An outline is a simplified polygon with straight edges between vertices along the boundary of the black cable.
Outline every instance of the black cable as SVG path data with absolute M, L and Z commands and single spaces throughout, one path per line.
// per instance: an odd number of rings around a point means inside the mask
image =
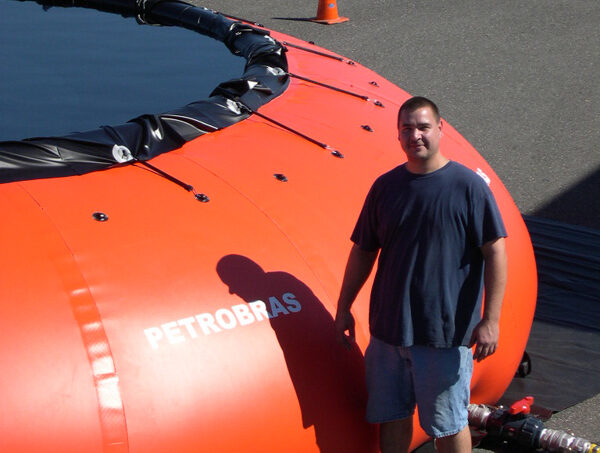
M 259 27 L 264 28 L 266 27 L 262 24 L 258 22 L 238 17 L 223 13 L 219 12 L 217 14 L 223 15 L 224 16 L 230 19 L 237 21 L 248 23 Z
M 278 126 L 303 138 L 308 141 L 321 147 L 325 149 L 330 150 L 332 155 L 339 158 L 344 158 L 343 154 L 336 150 L 330 146 L 313 138 L 290 127 L 282 123 L 259 112 L 252 109 L 240 101 L 238 99 L 238 103 L 250 113 L 254 114 Z
M 368 101 L 371 99 L 367 96 L 363 95 L 353 92 L 324 83 L 295 74 L 291 73 L 286 73 L 291 77 L 306 81 L 326 88 L 343 93 Z
M 147 167 L 161 176 L 178 185 L 182 187 L 189 192 L 192 192 L 197 200 L 203 202 L 208 202 L 209 198 L 204 194 L 200 194 L 196 192 L 193 186 L 182 181 L 146 161 L 138 160 L 136 161 Z
M 352 65 L 356 64 L 353 61 L 345 59 L 341 57 L 323 52 L 319 51 L 309 48 L 290 43 L 286 41 L 283 41 L 282 44 L 288 46 L 305 51 L 336 60 L 346 63 Z

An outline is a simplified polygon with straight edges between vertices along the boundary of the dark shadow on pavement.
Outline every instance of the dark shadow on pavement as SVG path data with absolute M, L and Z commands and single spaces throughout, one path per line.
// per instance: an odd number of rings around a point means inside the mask
M 515 377 L 500 402 L 506 404 L 529 395 L 534 396 L 537 405 L 553 411 L 560 411 L 590 398 L 600 393 L 600 230 L 593 229 L 526 215 L 525 221 L 531 236 L 538 271 L 538 298 L 533 324 L 526 349 L 532 361 L 531 374 L 525 377 Z
M 540 217 L 552 219 L 559 221 L 591 228 L 600 229 L 600 169 L 597 170 L 584 179 L 556 197 L 550 202 L 535 211 L 533 215 Z

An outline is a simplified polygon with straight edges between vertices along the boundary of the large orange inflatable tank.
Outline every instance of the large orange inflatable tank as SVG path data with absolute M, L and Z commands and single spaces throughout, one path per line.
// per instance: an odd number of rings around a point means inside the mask
M 377 451 L 376 429 L 364 422 L 365 395 L 363 353 L 368 341 L 368 283 L 353 308 L 358 321 L 356 347 L 350 351 L 335 343 L 333 321 L 335 305 L 351 243 L 348 238 L 371 183 L 380 174 L 405 161 L 397 140 L 396 109 L 410 95 L 370 70 L 319 47 L 273 31 L 270 36 L 286 46 L 289 72 L 365 96 L 357 97 L 292 76 L 285 93 L 258 109 L 260 113 L 330 146 L 326 149 L 256 114 L 218 131 L 205 134 L 151 160 L 152 165 L 190 185 L 207 196 L 202 204 L 178 184 L 137 163 L 74 176 L 8 182 L 0 185 L 1 239 L 0 285 L 1 357 L 0 451 L 6 452 L 143 453 L 164 452 L 277 452 L 364 453 Z M 504 393 L 521 359 L 532 321 L 536 296 L 536 275 L 531 243 L 520 213 L 496 174 L 466 140 L 447 124 L 441 144 L 446 154 L 485 177 L 497 200 L 507 228 L 508 284 L 502 312 L 500 345 L 495 355 L 476 365 L 471 387 L 473 403 L 494 403 Z M 416 427 L 413 448 L 426 441 L 426 435 Z

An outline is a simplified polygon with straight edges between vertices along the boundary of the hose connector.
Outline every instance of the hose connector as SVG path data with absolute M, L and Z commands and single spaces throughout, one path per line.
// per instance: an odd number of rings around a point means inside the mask
M 570 434 L 564 431 L 544 428 L 541 433 L 538 447 L 550 452 L 563 453 L 570 453 L 574 452 L 583 453 L 600 453 L 600 445 L 595 444 L 587 440 Z
M 533 398 L 529 397 L 515 403 L 509 409 L 502 406 L 496 408 L 484 405 L 469 404 L 468 409 L 468 419 L 471 427 L 486 431 L 488 435 L 534 449 L 541 449 L 550 453 L 600 453 L 600 446 L 583 438 L 577 437 L 564 431 L 546 428 L 541 420 L 529 413 Z

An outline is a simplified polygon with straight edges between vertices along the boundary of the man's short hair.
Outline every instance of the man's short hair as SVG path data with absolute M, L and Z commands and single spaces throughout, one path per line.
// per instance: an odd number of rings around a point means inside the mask
M 420 108 L 426 107 L 430 107 L 433 112 L 435 117 L 438 122 L 440 121 L 440 115 L 439 110 L 436 104 L 432 101 L 424 97 L 416 96 L 409 99 L 402 104 L 399 110 L 398 115 L 398 124 L 403 111 L 412 112 Z

